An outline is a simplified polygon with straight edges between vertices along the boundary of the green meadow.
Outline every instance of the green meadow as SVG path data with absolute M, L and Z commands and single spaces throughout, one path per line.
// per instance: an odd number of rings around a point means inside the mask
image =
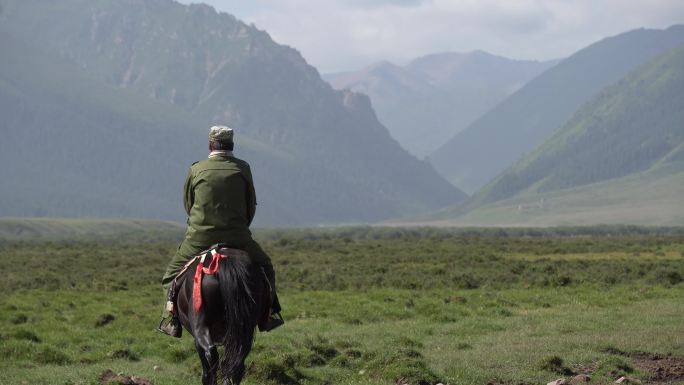
M 646 383 L 671 384 L 684 383 L 684 230 L 678 228 L 607 227 L 567 229 L 415 229 L 359 227 L 330 229 L 257 231 L 256 236 L 274 259 L 287 325 L 273 332 L 257 334 L 245 384 L 541 384 L 583 373 L 591 375 L 591 384 L 608 384 L 625 375 Z M 177 228 L 164 233 L 154 229 L 153 236 L 107 236 L 96 239 L 49 236 L 36 243 L 7 230 L 0 241 L 0 356 L 0 384 L 100 384 L 100 376 L 106 369 L 144 378 L 157 385 L 200 384 L 200 366 L 189 335 L 179 340 L 156 333 L 163 297 L 158 281 L 177 244 Z

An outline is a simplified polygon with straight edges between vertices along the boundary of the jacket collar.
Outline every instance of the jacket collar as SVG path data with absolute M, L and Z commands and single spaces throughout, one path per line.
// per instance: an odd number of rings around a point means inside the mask
M 231 151 L 215 150 L 210 152 L 208 157 L 210 158 L 217 157 L 233 157 L 233 152 Z

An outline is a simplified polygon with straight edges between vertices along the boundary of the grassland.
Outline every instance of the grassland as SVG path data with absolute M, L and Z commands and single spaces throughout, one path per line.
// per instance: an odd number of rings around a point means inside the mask
M 107 241 L 146 242 L 178 240 L 182 239 L 185 229 L 177 223 L 168 221 L 123 219 L 67 218 L 0 218 L 0 241 L 62 241 Z
M 651 383 L 681 383 L 676 367 L 684 362 L 684 235 L 681 229 L 627 229 L 490 230 L 379 229 L 363 228 L 258 232 L 258 237 L 276 265 L 287 324 L 281 330 L 258 335 L 250 363 L 246 384 L 517 384 L 543 383 L 575 373 L 591 373 L 591 383 L 611 383 L 622 373 Z M 0 290 L 5 294 L 0 300 L 0 384 L 98 384 L 100 374 L 107 369 L 150 379 L 155 385 L 199 383 L 200 366 L 188 335 L 177 341 L 154 332 L 163 298 L 157 282 L 177 243 L 167 240 L 50 240 L 34 242 L 0 240 Z M 651 369 L 663 365 L 668 376 Z

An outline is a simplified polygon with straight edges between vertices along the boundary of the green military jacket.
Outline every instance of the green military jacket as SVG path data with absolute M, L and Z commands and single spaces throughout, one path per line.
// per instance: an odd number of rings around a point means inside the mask
M 197 162 L 191 166 L 185 182 L 184 191 L 184 205 L 188 218 L 187 222 L 186 241 L 194 245 L 207 246 L 220 242 L 233 243 L 241 243 L 252 237 L 249 227 L 255 215 L 256 199 L 251 171 L 248 163 L 240 159 L 230 156 L 213 156 L 208 159 Z

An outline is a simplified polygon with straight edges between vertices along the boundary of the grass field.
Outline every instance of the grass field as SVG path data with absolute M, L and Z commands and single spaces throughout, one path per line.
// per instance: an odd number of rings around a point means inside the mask
M 589 373 L 594 384 L 612 383 L 623 374 L 647 383 L 684 384 L 684 236 L 681 229 L 641 230 L 633 228 L 565 231 L 551 230 L 458 230 L 349 228 L 345 229 L 261 231 L 257 236 L 276 264 L 287 326 L 271 333 L 257 335 L 245 384 L 541 384 L 577 373 Z M 179 341 L 155 332 L 163 296 L 157 282 L 177 243 L 144 238 L 131 241 L 97 240 L 27 242 L 16 238 L 0 240 L 0 289 L 5 294 L 0 300 L 0 384 L 100 384 L 99 377 L 107 369 L 145 378 L 157 385 L 199 384 L 200 365 L 187 334 Z
M 116 241 L 121 240 L 143 242 L 148 242 L 178 240 L 182 239 L 185 228 L 174 222 L 151 220 L 119 219 L 87 219 L 81 218 L 77 219 L 31 218 L 0 218 L 0 241 L 86 241 Z

